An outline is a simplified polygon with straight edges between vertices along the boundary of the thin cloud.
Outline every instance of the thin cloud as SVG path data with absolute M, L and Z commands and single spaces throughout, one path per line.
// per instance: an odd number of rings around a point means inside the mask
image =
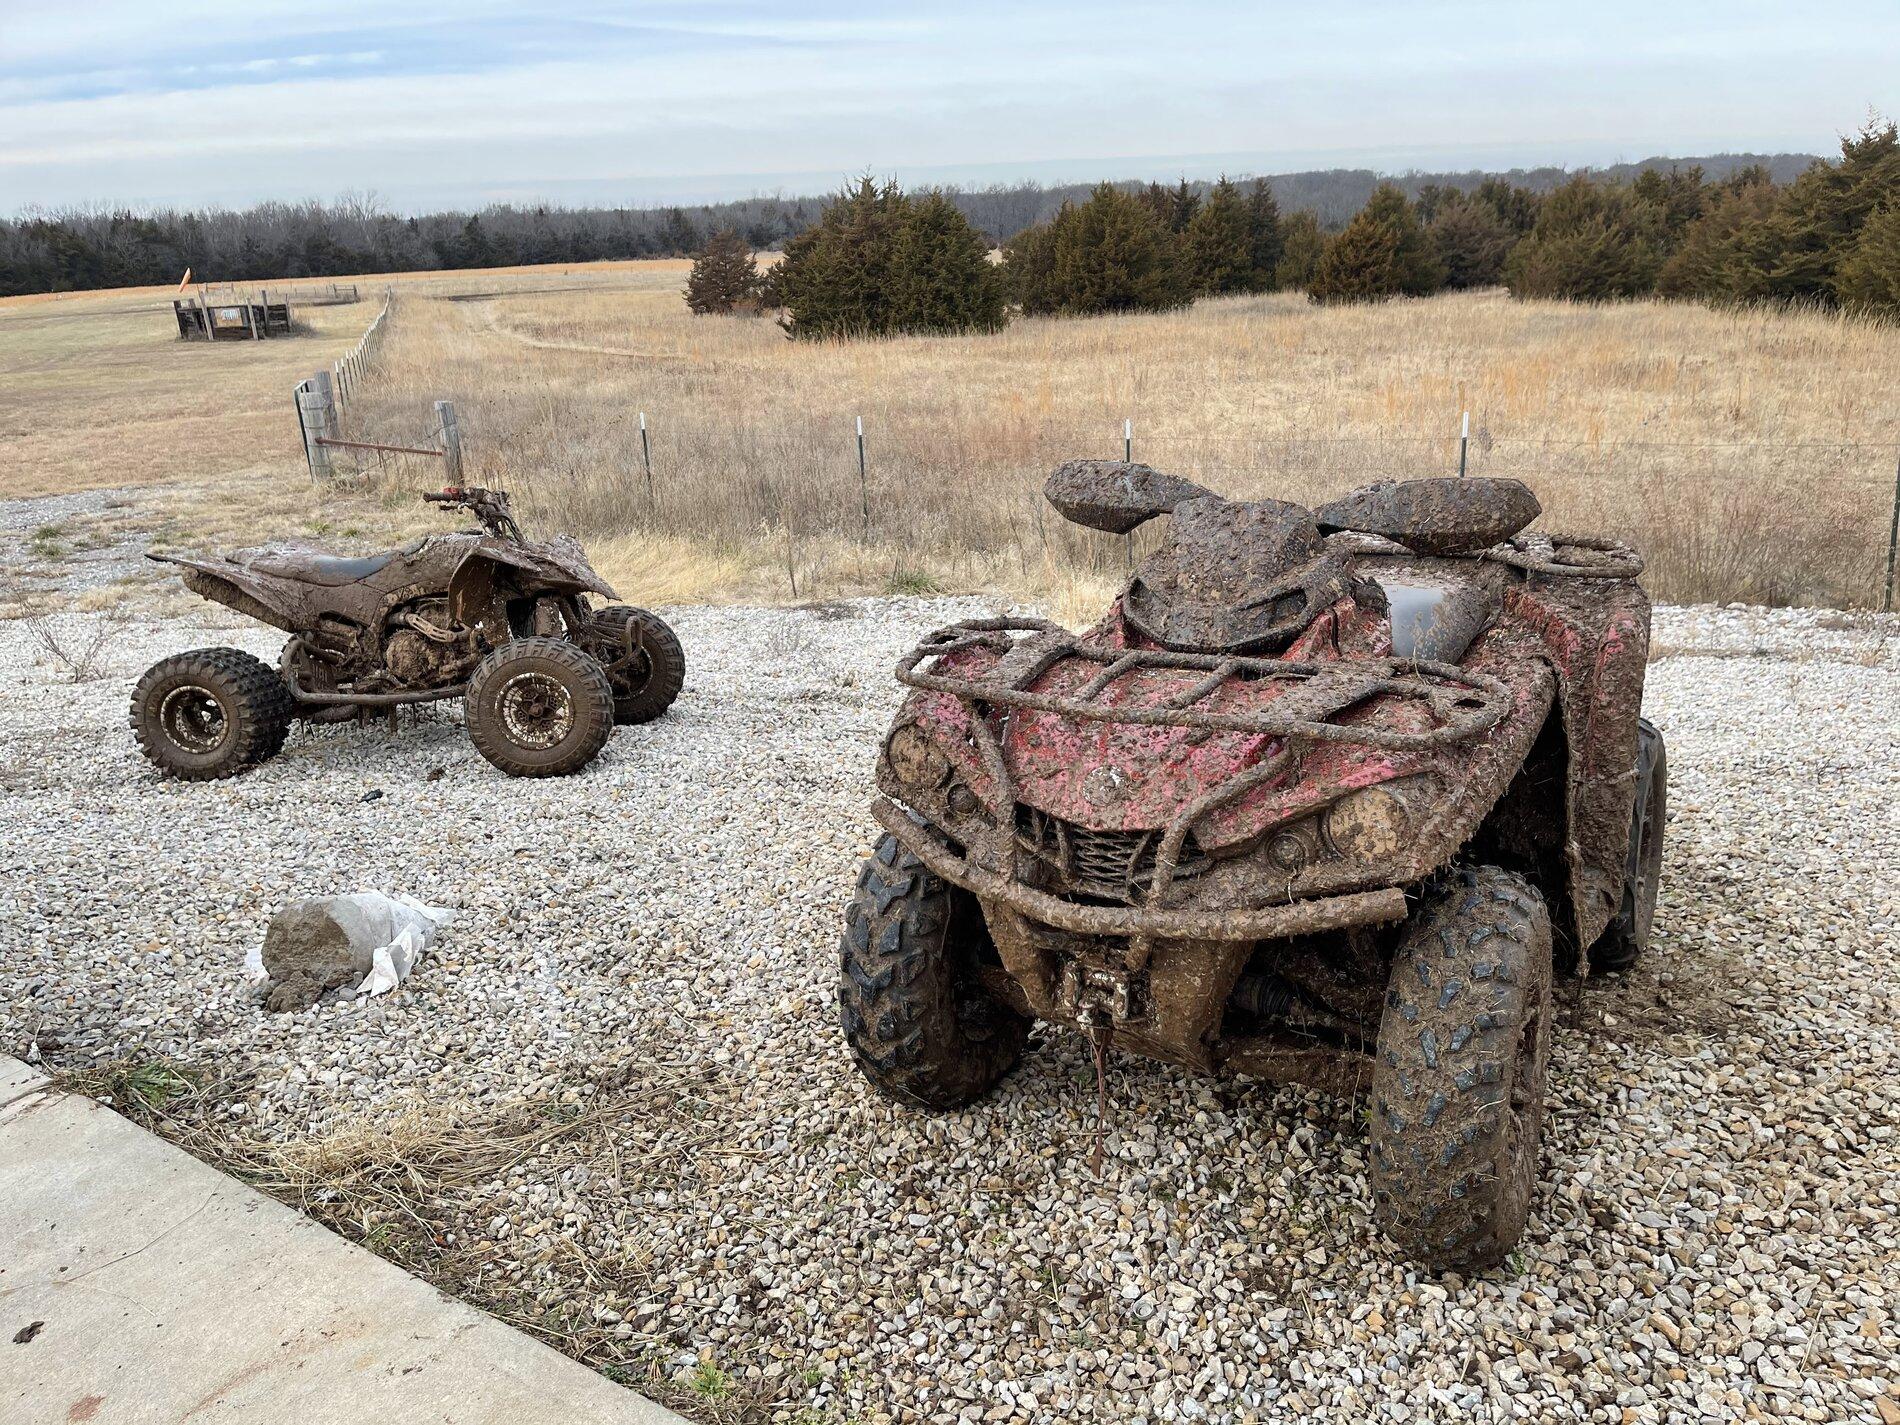
M 525 0 L 416 0 L 397 11 L 361 0 L 312 7 L 286 0 L 105 1 L 0 20 L 0 209 L 100 200 L 162 205 L 304 197 L 373 186 L 401 208 L 536 192 L 575 201 L 642 200 L 673 185 L 707 197 L 872 168 L 902 174 L 1094 176 L 1119 155 L 1226 155 L 1257 171 L 1332 164 L 1600 162 L 1670 151 L 1824 149 L 1871 104 L 1893 107 L 1893 74 L 1900 73 L 1900 7 L 1821 1 L 1796 13 L 1766 4 L 1659 6 L 1612 0 L 1592 8 L 1376 3 L 1337 7 L 1081 4 L 1041 0 L 900 11 L 853 3 L 549 4 Z

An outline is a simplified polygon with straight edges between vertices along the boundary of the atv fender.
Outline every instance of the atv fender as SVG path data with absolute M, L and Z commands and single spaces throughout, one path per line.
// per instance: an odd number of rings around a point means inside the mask
M 1506 619 L 1535 637 L 1538 645 L 1526 651 L 1542 660 L 1555 675 L 1558 691 L 1553 719 L 1526 765 L 1547 761 L 1550 769 L 1539 777 L 1536 815 L 1557 819 L 1560 864 L 1541 879 L 1564 950 L 1594 944 L 1620 907 L 1635 786 L 1638 734 L 1649 634 L 1649 601 L 1634 582 L 1599 583 L 1589 590 L 1575 589 L 1576 580 L 1549 580 L 1505 590 Z M 1506 801 L 1526 795 L 1524 787 L 1512 787 Z
M 286 587 L 281 581 L 257 577 L 238 564 L 223 558 L 200 559 L 148 552 L 147 557 L 155 562 L 176 565 L 187 571 L 182 576 L 184 584 L 193 593 L 289 633 L 307 630 L 310 610 L 286 596 Z
M 451 614 L 460 623 L 471 625 L 481 622 L 491 607 L 497 586 L 512 570 L 526 593 L 593 593 L 612 600 L 619 596 L 591 567 L 579 543 L 564 535 L 542 542 L 537 549 L 500 539 L 485 540 L 466 555 L 449 581 L 448 592 Z

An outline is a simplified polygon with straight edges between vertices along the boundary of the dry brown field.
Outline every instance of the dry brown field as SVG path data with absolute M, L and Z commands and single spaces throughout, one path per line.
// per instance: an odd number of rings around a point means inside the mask
M 1119 456 L 1128 420 L 1135 457 L 1233 494 L 1312 500 L 1369 480 L 1455 471 L 1460 413 L 1471 411 L 1470 471 L 1522 476 L 1541 496 L 1549 528 L 1621 533 L 1648 552 L 1651 590 L 1667 599 L 1865 605 L 1877 599 L 1900 436 L 1900 330 L 1820 312 L 1714 311 L 1685 305 L 1517 303 L 1494 291 L 1367 307 L 1320 309 L 1293 295 L 1219 299 L 1169 314 L 1019 322 L 1000 335 L 809 344 L 788 342 L 768 318 L 691 316 L 682 301 L 683 261 L 363 278 L 364 303 L 304 309 L 309 335 L 273 343 L 192 346 L 172 338 L 168 291 L 0 303 L 0 463 L 8 496 L 107 486 L 173 487 L 138 504 L 174 543 L 304 532 L 367 543 L 428 524 L 407 497 L 440 479 L 435 462 L 404 460 L 313 489 L 301 473 L 289 385 L 343 350 L 372 314 L 382 284 L 399 293 L 388 338 L 347 424 L 352 436 L 403 442 L 428 436 L 434 399 L 457 402 L 471 480 L 512 489 L 532 526 L 575 531 L 629 596 L 654 601 L 809 598 L 859 592 L 989 589 L 1083 611 L 1112 589 L 1131 553 L 1120 541 L 1064 527 L 1035 493 L 1052 465 L 1073 455 Z M 866 460 L 861 480 L 854 428 L 863 418 Z M 639 435 L 646 415 L 652 478 Z

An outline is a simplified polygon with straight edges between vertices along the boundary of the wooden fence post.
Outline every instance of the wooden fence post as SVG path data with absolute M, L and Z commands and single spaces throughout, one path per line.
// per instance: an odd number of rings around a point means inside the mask
M 455 408 L 452 402 L 439 399 L 435 404 L 435 410 L 440 428 L 445 461 L 446 483 L 450 485 L 460 485 L 463 473 L 461 440 Z
M 328 372 L 319 372 L 311 379 L 299 384 L 295 389 L 298 414 L 305 445 L 307 463 L 314 478 L 327 478 L 331 473 L 330 448 L 321 442 L 326 438 L 335 438 L 337 432 L 336 413 L 331 380 Z

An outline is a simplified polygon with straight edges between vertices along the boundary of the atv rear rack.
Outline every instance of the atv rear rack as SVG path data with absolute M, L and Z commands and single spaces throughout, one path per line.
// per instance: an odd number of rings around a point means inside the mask
M 1356 743 L 1392 751 L 1427 749 L 1470 739 L 1496 725 L 1512 707 L 1512 692 L 1501 679 L 1442 663 L 1391 658 L 1312 662 L 1120 648 L 1085 641 L 1054 624 L 1037 618 L 967 620 L 935 631 L 899 662 L 895 675 L 902 684 L 989 706 L 1043 712 L 1078 720 L 1236 732 L 1292 739 Z M 1139 671 L 1199 672 L 1203 675 L 1195 684 L 1161 706 L 1121 706 L 1103 700 L 1119 679 Z M 1432 726 L 1416 731 L 1344 724 L 1331 720 L 1378 696 L 1421 702 L 1432 714 Z M 1201 705 L 1220 688 L 1233 681 L 1296 683 L 1265 711 L 1224 713 Z M 1068 658 L 1101 664 L 1101 670 L 1073 694 L 1034 693 L 1029 686 L 1051 667 Z M 920 665 L 980 647 L 1002 654 L 984 677 L 947 674 Z
M 1420 660 L 1364 659 L 1327 663 L 1119 648 L 1088 642 L 1043 619 L 966 620 L 932 633 L 898 663 L 895 676 L 907 686 L 957 698 L 969 711 L 972 742 L 1006 812 L 997 818 L 990 862 L 1013 882 L 1016 851 L 1015 785 L 989 712 L 999 708 L 1028 710 L 1087 721 L 1248 733 L 1276 739 L 1257 762 L 1208 790 L 1177 812 L 1160 836 L 1144 896 L 1125 922 L 1130 929 L 1126 968 L 1139 969 L 1152 953 L 1155 939 L 1183 923 L 1172 900 L 1189 834 L 1207 814 L 1244 796 L 1282 772 L 1300 741 L 1331 741 L 1402 751 L 1437 747 L 1475 737 L 1501 722 L 1515 700 L 1502 679 L 1445 664 Z M 1118 679 L 1139 670 L 1199 672 L 1202 678 L 1160 706 L 1118 706 L 1102 700 Z M 1415 731 L 1355 726 L 1331 721 L 1377 696 L 1411 700 L 1429 709 L 1432 725 Z M 1231 680 L 1293 682 L 1269 710 L 1245 713 L 1212 711 L 1201 704 Z M 1037 693 L 1029 687 L 1054 664 L 1075 657 L 1100 665 L 1100 670 L 1072 695 Z M 985 675 L 967 676 L 936 672 L 937 660 L 980 647 L 1001 655 Z M 1251 939 L 1246 915 L 1228 915 L 1226 934 Z M 958 881 L 979 894 L 990 886 Z

